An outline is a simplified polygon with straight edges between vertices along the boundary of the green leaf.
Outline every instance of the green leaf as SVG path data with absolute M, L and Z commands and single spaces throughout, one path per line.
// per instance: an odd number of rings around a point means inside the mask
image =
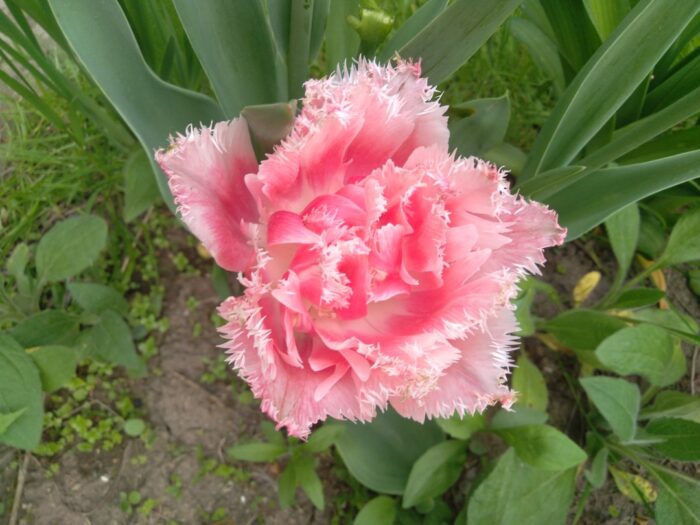
M 73 277 L 93 264 L 102 250 L 105 246 L 107 237 L 107 224 L 102 218 L 91 215 L 78 215 L 62 221 L 53 226 L 41 239 L 38 244 L 36 255 L 37 274 L 40 282 L 51 282 L 58 281 Z
M 288 452 L 287 445 L 259 442 L 245 444 L 235 445 L 227 449 L 227 454 L 232 458 L 237 460 L 255 462 L 269 462 L 275 460 Z
M 641 324 L 636 326 L 624 328 L 604 340 L 598 347 L 595 353 L 601 363 L 608 369 L 622 375 L 641 375 L 648 379 L 651 384 L 658 386 L 667 386 L 669 377 L 668 369 L 671 365 L 674 351 L 673 340 L 667 331 L 663 328 L 647 324 Z M 671 383 L 678 379 L 676 377 Z
M 546 471 L 529 466 L 518 458 L 513 449 L 509 449 L 499 459 L 496 466 L 482 483 L 477 488 L 469 500 L 467 515 L 467 524 L 472 525 L 564 525 L 574 493 L 575 483 L 575 469 L 560 471 Z
M 448 440 L 433 446 L 418 458 L 411 469 L 403 496 L 403 508 L 409 508 L 438 496 L 445 492 L 458 480 L 463 469 L 466 458 L 466 442 L 456 440 Z
M 601 488 L 604 484 L 607 478 L 608 460 L 608 456 L 609 452 L 607 448 L 603 447 L 595 455 L 591 463 L 590 469 L 585 472 L 586 480 L 595 488 Z
M 670 266 L 696 260 L 700 260 L 700 207 L 696 207 L 691 210 L 683 213 L 675 225 L 670 236 L 665 250 L 659 259 L 658 264 L 662 266 Z M 700 166 L 698 166 L 698 174 L 700 177 Z
M 26 410 L 26 408 L 22 408 L 22 409 L 8 413 L 0 413 L 0 436 L 2 436 L 7 430 Z
M 434 86 L 446 79 L 472 56 L 498 28 L 523 0 L 493 0 L 487 3 L 477 0 L 456 0 L 409 41 L 397 51 L 404 58 L 421 59 L 422 72 Z
M 428 0 L 411 16 L 402 24 L 384 44 L 381 51 L 377 56 L 381 61 L 386 62 L 392 59 L 396 53 L 429 24 L 446 8 L 449 0 Z
M 225 0 L 208 0 L 204 2 L 194 2 L 187 0 L 174 0 L 174 4 L 187 34 L 227 117 L 236 117 L 245 106 L 271 103 L 285 100 L 287 96 L 277 72 L 279 68 L 270 27 L 263 10 L 262 2 L 256 1 L 232 2 Z
M 631 204 L 620 210 L 608 218 L 605 224 L 606 228 L 613 252 L 618 262 L 618 272 L 616 282 L 622 282 L 628 271 L 635 253 L 639 236 L 640 222 L 640 217 L 639 210 L 636 204 Z
M 621 320 L 594 310 L 577 309 L 567 311 L 544 324 L 544 328 L 551 333 L 566 346 L 575 350 L 593 350 L 606 338 L 627 325 Z
M 583 0 L 584 5 L 589 16 L 601 40 L 604 42 L 630 10 L 630 4 L 629 0 Z
M 360 43 L 360 39 L 357 33 L 350 25 L 347 21 L 348 17 L 357 15 L 359 11 L 359 0 L 331 0 L 326 35 L 326 55 L 329 72 L 334 70 L 338 66 L 348 63 L 356 56 L 359 49 Z
M 278 480 L 278 491 L 280 504 L 282 508 L 286 508 L 294 504 L 297 484 L 294 461 L 292 460 L 287 465 Z
M 410 471 L 416 460 L 432 446 L 442 441 L 444 437 L 438 426 L 432 421 L 427 421 L 423 424 L 400 417 L 393 409 L 378 415 L 371 423 L 354 423 L 344 422 L 345 432 L 337 439 L 336 447 L 347 468 L 355 478 L 370 489 L 387 494 L 402 494 L 406 485 Z
M 640 419 L 650 419 L 670 417 L 686 419 L 700 424 L 700 396 L 695 396 L 675 391 L 663 391 L 656 395 L 653 405 L 644 408 L 640 415 Z
M 138 418 L 132 418 L 125 421 L 124 426 L 124 432 L 128 435 L 132 437 L 137 437 L 141 435 L 146 429 L 146 424 L 142 419 Z
M 386 496 L 377 496 L 368 502 L 361 508 L 352 525 L 393 525 L 396 515 L 397 507 L 395 499 Z
M 75 302 L 87 312 L 99 314 L 106 310 L 110 309 L 122 315 L 127 315 L 129 308 L 128 303 L 122 295 L 111 287 L 97 283 L 68 283 L 67 287 Z
M 700 176 L 700 150 L 694 151 L 644 163 L 603 169 L 588 174 L 559 192 L 543 200 L 559 213 L 559 223 L 569 229 L 567 240 L 573 240 L 599 224 L 615 212 L 631 203 L 635 202 L 663 190 L 691 180 Z M 659 177 L 657 173 L 664 173 L 664 177 Z
M 552 80 L 558 93 L 564 92 L 565 87 L 565 78 L 558 50 L 555 44 L 546 33 L 530 20 L 518 17 L 512 17 L 509 22 L 509 27 L 513 37 L 526 47 L 535 64 Z
M 504 140 L 510 117 L 510 105 L 507 93 L 500 98 L 478 99 L 469 101 L 452 107 L 452 111 L 465 112 L 470 116 L 458 120 L 450 119 L 450 149 L 456 148 L 462 156 L 482 156 L 489 150 Z
M 581 378 L 580 382 L 591 401 L 610 425 L 613 431 L 623 442 L 631 440 L 634 436 L 636 431 L 636 421 L 640 403 L 640 394 L 637 386 L 622 379 L 601 376 Z
M 309 498 L 313 505 L 320 510 L 324 510 L 325 503 L 322 483 L 315 469 L 315 462 L 313 456 L 301 456 L 295 462 L 295 475 L 298 483 Z
M 314 430 L 304 447 L 307 450 L 312 453 L 319 453 L 326 450 L 331 447 L 342 433 L 345 429 L 340 425 L 331 423 L 327 423 L 315 430 Z
M 568 87 L 546 123 L 536 141 L 523 173 L 525 180 L 542 172 L 568 164 L 596 134 L 638 86 L 684 27 L 700 8 L 694 1 L 680 4 L 671 0 L 641 0 L 627 16 L 610 37 L 595 53 Z M 558 1 L 550 1 L 547 5 L 558 5 Z M 654 33 L 654 39 L 642 37 Z M 571 35 L 579 35 L 576 27 Z
M 593 25 L 587 15 L 582 2 L 578 0 L 539 0 L 549 21 L 552 32 L 560 53 L 567 63 L 569 71 L 575 73 L 579 71 L 600 45 L 600 40 Z
M 645 429 L 647 433 L 654 437 L 663 438 L 663 442 L 653 444 L 652 447 L 667 457 L 679 461 L 696 461 L 700 460 L 700 423 L 678 418 L 659 418 L 651 421 Z
M 698 495 L 700 491 L 700 482 L 696 480 L 678 473 L 657 468 L 652 471 L 656 477 L 659 484 L 659 492 L 655 507 L 655 516 L 658 525 L 697 525 L 700 521 L 700 499 Z
M 526 181 L 518 187 L 519 191 L 528 198 L 535 200 L 543 200 L 555 194 L 563 188 L 571 184 L 576 180 L 579 180 L 587 167 L 575 165 L 577 166 L 566 166 L 548 171 Z
M 651 288 L 638 288 L 627 290 L 620 294 L 616 301 L 611 306 L 612 309 L 619 309 L 621 310 L 639 308 L 656 304 L 667 295 L 662 290 Z
M 113 363 L 123 366 L 132 377 L 143 377 L 146 373 L 146 367 L 143 361 L 136 351 L 129 326 L 117 313 L 111 310 L 107 310 L 101 313 L 99 321 L 92 328 L 90 332 L 92 346 L 91 351 L 94 356 L 108 363 Z
M 139 149 L 132 154 L 125 164 L 123 172 L 124 176 L 124 190 L 125 198 L 123 214 L 125 221 L 130 222 L 136 218 L 152 206 L 158 203 L 161 199 L 157 181 L 157 176 L 154 172 L 150 161 L 143 149 Z
M 524 353 L 521 353 L 516 362 L 516 367 L 512 376 L 512 388 L 519 393 L 518 399 L 518 403 L 531 408 L 545 412 L 547 408 L 548 400 L 548 393 L 546 384 L 543 375 L 535 365 L 528 358 Z
M 6 423 L 10 418 L 14 419 L 0 435 L 0 442 L 15 448 L 31 450 L 39 444 L 41 436 L 43 423 L 43 401 L 40 375 L 31 359 L 20 345 L 10 337 L 0 334 L 0 414 L 4 414 Z
M 262 160 L 268 154 L 272 152 L 274 147 L 278 144 L 291 132 L 296 114 L 297 102 L 293 102 L 244 107 L 240 115 L 245 118 L 252 140 L 257 157 Z
M 455 414 L 447 419 L 442 419 L 438 418 L 434 420 L 440 428 L 446 433 L 454 438 L 462 440 L 468 440 L 472 435 L 485 427 L 485 419 L 483 414 L 476 413 L 472 415 L 466 413 L 462 416 Z
M 28 246 L 24 243 L 18 243 L 15 247 L 6 262 L 6 268 L 8 273 L 15 278 L 18 291 L 20 295 L 29 296 L 31 295 L 30 280 L 26 273 L 26 268 L 30 258 L 30 251 Z
M 497 433 L 510 445 L 514 448 L 519 458 L 530 465 L 543 470 L 562 471 L 577 465 L 586 460 L 586 453 L 565 435 L 555 428 L 548 425 L 528 425 L 498 430 Z
M 9 334 L 19 343 L 26 348 L 48 345 L 54 345 L 71 344 L 78 335 L 78 319 L 64 311 L 54 310 L 44 310 L 22 321 L 10 330 Z
M 117 0 L 92 0 L 88 10 L 82 0 L 48 0 L 58 23 L 75 54 L 90 75 L 137 137 L 151 160 L 154 172 L 158 174 L 158 182 L 161 193 L 170 207 L 174 209 L 166 178 L 151 157 L 154 150 L 166 145 L 169 135 L 184 131 L 189 124 L 217 122 L 225 119 L 224 114 L 216 103 L 206 96 L 186 90 L 164 82 L 149 68 L 144 59 L 126 18 Z M 228 64 L 222 74 L 233 71 Z
M 646 114 L 652 113 L 662 108 L 667 106 L 681 98 L 689 92 L 700 87 L 700 54 L 696 54 L 688 57 L 689 61 L 684 60 L 672 74 L 659 85 L 653 88 L 647 95 L 645 99 L 644 112 Z
M 489 423 L 487 428 L 495 431 L 499 430 L 530 425 L 538 425 L 546 423 L 548 419 L 548 414 L 539 410 L 522 406 L 516 403 L 511 410 L 499 409 Z
M 75 376 L 78 360 L 77 355 L 74 349 L 68 347 L 55 345 L 56 346 L 43 346 L 31 349 L 27 352 L 39 371 L 41 381 L 43 390 L 48 393 L 52 392 L 65 385 Z

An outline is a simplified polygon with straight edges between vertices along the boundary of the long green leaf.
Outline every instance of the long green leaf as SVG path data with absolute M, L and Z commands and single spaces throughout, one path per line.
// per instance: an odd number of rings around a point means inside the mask
M 580 0 L 539 0 L 552 27 L 560 52 L 574 73 L 579 71 L 593 54 L 600 44 L 600 40 L 593 25 L 587 15 L 585 8 Z
M 480 0 L 456 0 L 420 32 L 397 51 L 404 58 L 421 59 L 423 74 L 427 76 L 433 84 L 437 84 L 448 77 L 470 58 L 497 29 L 523 0 L 494 0 L 487 2 Z
M 669 105 L 685 95 L 687 93 L 700 87 L 700 52 L 694 58 L 674 73 L 660 85 L 654 89 L 647 95 L 644 110 L 646 114 L 651 113 Z
M 593 172 L 545 200 L 551 206 L 558 211 L 560 223 L 569 229 L 567 239 L 572 240 L 599 224 L 618 210 L 662 190 L 696 178 L 700 176 L 700 149 L 694 151 L 645 163 L 605 169 Z
M 405 45 L 427 25 L 444 10 L 449 0 L 429 0 L 423 5 L 416 12 L 403 23 L 385 43 L 379 56 L 380 60 L 387 61 L 391 59 L 395 53 Z
M 174 0 L 177 11 L 195 50 L 211 82 L 218 99 L 227 117 L 236 117 L 244 106 L 284 101 L 287 97 L 286 92 L 280 83 L 284 79 L 278 73 L 283 67 L 275 51 L 272 34 L 260 1 L 256 0 L 241 1 L 219 0 L 194 1 L 188 0 Z
M 630 11 L 630 4 L 629 0 L 582 0 L 585 8 L 601 40 L 604 41 L 609 36 L 624 17 Z
M 326 40 L 326 45 L 325 49 L 327 69 L 331 71 L 354 57 L 359 50 L 360 40 L 359 36 L 355 30 L 350 25 L 347 20 L 348 16 L 357 15 L 359 8 L 358 0 L 331 0 Z
M 570 162 L 611 117 L 637 87 L 692 17 L 700 8 L 700 3 L 693 1 L 679 3 L 672 0 L 642 0 L 598 50 L 569 86 L 537 139 L 523 173 L 525 180 L 544 171 L 563 166 Z M 653 33 L 655 38 L 644 38 Z
M 224 116 L 217 104 L 206 96 L 176 87 L 160 80 L 146 64 L 124 14 L 116 0 L 92 0 L 88 10 L 82 0 L 49 0 L 53 12 L 71 47 L 92 77 L 138 138 L 151 160 L 154 171 L 158 176 L 159 187 L 166 201 L 172 208 L 172 199 L 165 177 L 152 159 L 154 149 L 165 146 L 170 135 L 185 129 L 188 125 L 223 120 Z
M 526 47 L 536 65 L 546 73 L 552 80 L 558 92 L 564 92 L 565 80 L 564 73 L 558 51 L 556 45 L 547 35 L 543 30 L 538 27 L 535 23 L 528 19 L 517 17 L 513 17 L 508 24 L 512 35 Z

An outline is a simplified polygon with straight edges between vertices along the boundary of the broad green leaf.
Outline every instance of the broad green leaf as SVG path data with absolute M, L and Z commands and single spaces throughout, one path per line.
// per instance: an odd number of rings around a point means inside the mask
M 30 280 L 26 273 L 26 268 L 30 258 L 30 251 L 28 246 L 24 243 L 17 244 L 8 258 L 5 265 L 8 273 L 15 278 L 18 291 L 20 295 L 31 296 Z
M 0 334 L 0 414 L 6 415 L 6 423 L 11 417 L 14 421 L 0 434 L 0 442 L 12 447 L 30 450 L 38 445 L 41 437 L 43 422 L 43 401 L 40 375 L 31 359 L 20 345 L 10 337 Z M 21 412 L 17 417 L 16 412 Z
M 352 525 L 393 525 L 396 516 L 397 506 L 395 499 L 386 496 L 378 496 L 368 502 L 361 508 Z
M 206 96 L 186 90 L 164 82 L 148 67 L 117 0 L 92 0 L 88 10 L 82 0 L 49 0 L 49 4 L 71 48 L 90 75 L 137 137 L 151 160 L 154 172 L 158 174 L 158 182 L 161 193 L 170 207 L 174 207 L 165 176 L 151 157 L 154 150 L 166 146 L 170 135 L 184 131 L 188 125 L 224 121 L 224 114 L 216 103 Z M 224 71 L 229 72 L 233 69 L 227 64 Z
M 568 87 L 541 132 L 536 141 L 523 174 L 526 179 L 545 171 L 565 165 L 570 162 L 595 135 L 639 85 L 668 47 L 700 8 L 694 1 L 680 4 L 671 0 L 641 0 L 617 28 L 610 37 L 595 53 Z M 654 33 L 653 39 L 642 36 Z M 557 1 L 549 1 L 549 5 L 556 5 Z
M 9 334 L 19 343 L 26 348 L 48 345 L 70 344 L 74 341 L 78 334 L 79 323 L 77 318 L 63 311 L 57 310 L 44 310 L 22 321 L 10 330 Z
M 637 321 L 641 321 L 663 327 L 675 332 L 688 332 L 694 334 L 698 333 L 698 324 L 691 316 L 683 314 L 673 309 L 663 310 L 652 307 L 650 308 L 636 310 L 628 313 L 629 318 Z
M 146 429 L 146 424 L 142 419 L 138 418 L 130 418 L 124 422 L 124 432 L 128 435 L 132 437 L 137 437 L 143 434 Z
M 275 460 L 288 452 L 288 447 L 284 445 L 260 442 L 236 445 L 227 449 L 227 453 L 231 458 L 242 461 L 257 462 L 269 462 Z
M 382 61 L 386 62 L 392 59 L 396 53 L 429 24 L 446 8 L 449 0 L 428 0 L 410 17 L 403 23 L 383 45 L 378 57 Z
M 546 411 L 548 402 L 548 393 L 546 384 L 543 375 L 535 365 L 528 358 L 523 352 L 517 357 L 516 366 L 512 376 L 512 387 L 518 394 L 518 403 L 531 408 L 542 411 Z
M 631 151 L 617 160 L 618 164 L 633 164 L 646 162 L 695 150 L 700 142 L 700 127 L 693 127 L 693 128 L 673 130 L 657 137 Z M 698 96 L 700 99 L 700 90 L 698 90 Z
M 456 0 L 410 40 L 397 51 L 404 58 L 421 59 L 422 74 L 429 78 L 432 84 L 436 85 L 447 78 L 463 64 L 482 46 L 523 0 L 494 0 L 486 3 L 479 0 Z
M 106 310 L 101 313 L 99 321 L 92 328 L 89 333 L 91 346 L 90 350 L 92 355 L 108 363 L 113 363 L 123 366 L 131 376 L 142 377 L 146 372 L 146 367 L 143 361 L 136 351 L 129 326 L 117 313 L 111 310 Z
M 609 452 L 607 448 L 603 447 L 595 455 L 591 463 L 590 469 L 585 472 L 586 480 L 595 488 L 601 488 L 604 484 L 606 480 L 608 467 L 608 456 Z
M 612 309 L 619 309 L 621 310 L 637 308 L 648 306 L 658 303 L 666 295 L 663 291 L 653 288 L 637 288 L 623 291 L 611 306 Z
M 509 28 L 513 36 L 526 47 L 535 64 L 553 81 L 558 93 L 564 92 L 565 87 L 565 78 L 560 58 L 556 45 L 545 32 L 534 23 L 528 19 L 517 17 L 512 17 L 509 22 Z
M 299 485 L 309 498 L 313 505 L 319 510 L 323 510 L 325 506 L 325 502 L 322 483 L 315 469 L 315 461 L 313 456 L 301 456 L 295 462 L 295 473 L 296 479 Z
M 605 41 L 615 28 L 630 10 L 630 4 L 629 0 L 582 0 L 585 8 L 601 40 Z
M 683 474 L 658 468 L 653 470 L 659 486 L 659 492 L 655 507 L 655 517 L 658 525 L 697 525 L 700 521 L 700 499 L 698 495 L 700 491 L 700 482 Z
M 510 104 L 507 94 L 499 98 L 479 99 L 473 100 L 453 106 L 452 110 L 458 112 L 464 112 L 469 115 L 459 120 L 450 119 L 450 148 L 458 150 L 462 156 L 482 156 L 496 145 L 503 142 L 507 129 L 510 117 Z
M 427 421 L 423 424 L 400 417 L 393 409 L 378 415 L 371 423 L 354 423 L 344 422 L 345 430 L 336 442 L 337 449 L 347 468 L 355 478 L 370 489 L 387 494 L 403 494 L 411 469 L 416 460 L 431 447 L 445 439 L 437 424 L 432 421 Z
M 263 9 L 262 2 L 256 1 L 232 2 L 227 0 L 208 0 L 204 2 L 194 2 L 187 0 L 174 0 L 175 7 L 195 51 L 211 83 L 218 100 L 228 118 L 236 117 L 245 106 L 278 102 L 287 99 L 286 90 L 281 87 L 277 72 L 279 68 L 271 30 Z
M 36 260 L 38 279 L 43 283 L 63 280 L 75 276 L 93 264 L 104 247 L 107 239 L 107 224 L 102 218 L 91 215 L 78 215 L 62 221 L 53 226 L 40 240 L 37 247 Z
M 567 240 L 573 240 L 599 224 L 612 214 L 628 205 L 665 189 L 696 178 L 700 176 L 700 149 L 691 152 L 644 163 L 604 169 L 591 173 L 552 196 L 543 200 L 559 213 L 559 223 L 568 228 Z M 664 173 L 664 177 L 659 177 L 658 173 Z
M 0 413 L 0 436 L 2 436 L 7 430 L 26 410 L 26 408 L 21 408 L 21 409 L 8 413 Z
M 652 419 L 669 417 L 686 419 L 700 424 L 700 396 L 696 396 L 676 391 L 662 391 L 656 397 L 652 405 L 645 408 L 640 414 L 640 419 Z
M 33 361 L 39 372 L 43 390 L 48 393 L 52 392 L 65 385 L 75 376 L 78 360 L 77 355 L 74 349 L 63 346 L 54 345 L 52 346 L 43 346 L 29 349 L 28 354 Z
M 511 410 L 499 409 L 489 423 L 487 428 L 494 431 L 531 425 L 540 425 L 546 423 L 549 415 L 545 412 L 519 405 L 517 402 Z
M 485 427 L 485 419 L 483 414 L 476 413 L 472 415 L 466 413 L 462 416 L 455 414 L 451 418 L 443 419 L 435 419 L 435 421 L 442 430 L 449 435 L 457 439 L 464 440 L 468 440 L 472 435 Z
M 635 253 L 639 235 L 640 219 L 639 209 L 636 204 L 631 204 L 617 212 L 608 218 L 605 224 L 606 228 L 613 252 L 618 262 L 618 270 L 616 282 L 622 282 L 628 271 Z
M 700 205 L 687 212 L 682 215 L 674 227 L 669 238 L 666 248 L 659 259 L 658 264 L 664 266 L 669 266 L 697 260 L 700 260 Z M 700 165 L 698 168 L 698 174 L 700 177 Z
M 274 147 L 278 144 L 291 132 L 296 114 L 296 101 L 291 102 L 245 107 L 240 114 L 245 118 L 258 159 L 263 160 L 267 154 L 271 153 Z
M 631 440 L 634 436 L 636 431 L 636 421 L 640 404 L 640 394 L 637 386 L 622 379 L 600 376 L 581 378 L 580 382 L 591 401 L 610 425 L 613 431 L 623 442 Z
M 402 508 L 409 508 L 442 494 L 458 480 L 463 469 L 466 458 L 466 442 L 457 440 L 447 440 L 432 447 L 418 458 L 411 469 L 403 496 Z
M 161 201 L 161 198 L 157 182 L 157 176 L 155 175 L 150 161 L 143 149 L 139 149 L 130 156 L 125 165 L 123 170 L 124 178 L 124 192 L 125 198 L 123 215 L 125 221 L 130 222 L 140 215 L 150 207 Z
M 700 461 L 700 423 L 678 418 L 659 418 L 651 421 L 644 430 L 653 437 L 661 438 L 664 441 L 651 445 L 658 451 L 667 457 L 679 461 Z
M 350 25 L 347 21 L 348 16 L 355 16 L 359 11 L 359 0 L 330 0 L 330 8 L 327 26 L 326 39 L 326 55 L 328 71 L 333 71 L 337 66 L 350 65 L 351 61 L 356 55 L 359 49 L 360 39 L 357 33 Z
M 560 471 L 550 471 L 534 468 L 519 459 L 513 449 L 509 449 L 499 458 L 495 468 L 477 488 L 469 500 L 467 515 L 467 524 L 472 525 L 564 525 L 574 493 L 575 485 L 575 469 Z
M 672 338 L 666 330 L 660 327 L 648 324 L 639 325 L 625 328 L 613 334 L 600 343 L 595 353 L 601 363 L 608 369 L 622 375 L 641 375 L 648 379 L 651 384 L 658 386 L 667 386 L 669 377 L 668 370 L 672 363 L 674 350 Z M 674 383 L 677 377 L 670 382 Z
M 110 309 L 120 314 L 124 315 L 128 314 L 129 306 L 126 300 L 119 292 L 108 286 L 97 283 L 80 283 L 74 282 L 67 285 L 68 290 L 80 307 L 87 312 L 99 314 L 106 310 Z
M 505 429 L 501 429 L 497 432 L 509 445 L 513 447 L 521 460 L 536 468 L 553 471 L 561 471 L 575 466 L 586 460 L 586 453 L 565 435 L 555 428 L 548 425 L 527 425 Z
M 313 431 L 306 444 L 305 449 L 312 453 L 319 453 L 327 449 L 334 444 L 337 439 L 345 429 L 340 425 L 331 423 L 327 423 Z
M 600 40 L 593 25 L 587 15 L 583 3 L 579 0 L 539 0 L 550 23 L 559 51 L 568 64 L 569 68 L 574 74 L 580 70 L 599 46 Z
M 625 322 L 617 318 L 595 310 L 576 309 L 566 311 L 544 324 L 543 328 L 554 336 L 567 347 L 575 351 L 581 361 L 596 367 L 601 366 L 595 355 L 594 351 L 603 340 L 612 334 L 626 326 Z

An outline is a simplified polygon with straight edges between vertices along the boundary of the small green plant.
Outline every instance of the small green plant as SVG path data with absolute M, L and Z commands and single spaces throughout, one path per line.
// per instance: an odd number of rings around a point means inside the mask
M 67 385 L 72 386 L 76 400 L 81 402 L 87 395 L 85 388 L 95 387 L 75 376 L 78 364 L 87 359 L 122 365 L 133 376 L 145 375 L 146 367 L 135 348 L 130 328 L 124 317 L 128 311 L 128 304 L 121 294 L 106 285 L 90 282 L 77 282 L 72 279 L 93 265 L 106 244 L 107 223 L 95 215 L 78 215 L 55 224 L 33 247 L 23 243 L 18 244 L 8 259 L 0 279 L 0 357 L 3 364 L 0 368 L 0 441 L 18 448 L 33 449 L 39 444 L 44 424 L 43 392 L 51 393 Z M 93 427 L 90 419 L 72 421 L 72 429 L 83 441 L 82 447 L 86 448 L 98 441 L 98 437 L 113 430 L 106 422 Z

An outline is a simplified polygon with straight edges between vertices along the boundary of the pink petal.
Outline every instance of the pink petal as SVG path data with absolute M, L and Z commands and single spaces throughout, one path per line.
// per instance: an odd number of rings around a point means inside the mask
M 256 204 L 244 182 L 245 174 L 257 172 L 257 163 L 245 121 L 240 118 L 227 122 L 218 123 L 212 128 L 190 129 L 186 136 L 180 136 L 173 141 L 168 149 L 156 151 L 156 159 L 166 174 L 181 216 L 193 234 L 199 238 L 221 267 L 231 271 L 243 271 L 253 262 L 254 256 L 243 223 L 256 221 L 258 216 Z

